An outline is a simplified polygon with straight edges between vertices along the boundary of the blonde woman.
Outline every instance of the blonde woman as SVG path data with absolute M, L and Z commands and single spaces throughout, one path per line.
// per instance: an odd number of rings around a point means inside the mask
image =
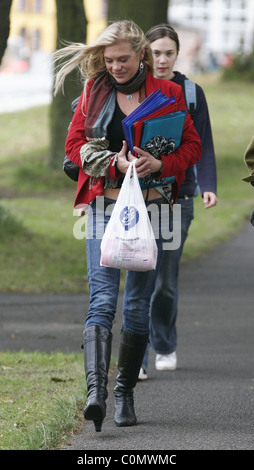
M 172 111 L 186 109 L 181 88 L 167 81 L 155 79 L 152 74 L 152 56 L 148 42 L 139 27 L 131 21 L 120 21 L 110 24 L 91 46 L 80 44 L 73 44 L 55 53 L 57 59 L 72 56 L 61 67 L 56 78 L 55 92 L 64 87 L 65 76 L 75 67 L 79 67 L 84 82 L 84 88 L 67 135 L 65 150 L 68 158 L 80 167 L 75 202 L 75 207 L 88 207 L 88 226 L 92 229 L 101 224 L 104 228 L 109 219 L 105 212 L 107 205 L 116 202 L 124 176 L 130 163 L 135 157 L 128 149 L 124 137 L 121 121 L 134 110 L 146 97 L 159 88 L 168 96 L 175 96 L 175 101 L 172 105 Z M 100 266 L 100 237 L 93 233 L 86 239 L 87 263 L 90 303 L 85 322 L 84 342 L 85 369 L 87 385 L 87 400 L 84 411 L 85 419 L 94 421 L 96 431 L 100 431 L 106 412 L 107 380 L 111 351 L 112 324 L 115 315 L 118 296 L 120 275 L 119 270 Z M 143 272 L 127 271 L 123 304 L 123 326 L 121 332 L 118 366 L 119 371 L 114 391 L 115 401 L 115 425 L 120 426 L 133 426 L 137 421 L 134 407 L 133 394 L 149 335 L 149 304 L 156 277 L 157 270 Z M 201 143 L 188 115 L 185 122 L 181 145 L 170 158 L 163 156 L 158 160 L 149 153 L 137 148 L 140 158 L 136 159 L 137 177 L 142 178 L 151 173 L 158 179 L 168 176 L 176 175 L 176 179 L 172 186 L 172 198 L 177 196 L 178 187 L 184 179 L 184 172 L 187 167 L 196 163 L 201 155 Z M 154 202 L 159 206 L 167 201 L 157 190 L 143 191 L 148 204 Z M 96 211 L 96 200 L 98 196 L 104 196 L 104 211 Z M 157 239 L 159 265 L 162 249 L 162 238 Z

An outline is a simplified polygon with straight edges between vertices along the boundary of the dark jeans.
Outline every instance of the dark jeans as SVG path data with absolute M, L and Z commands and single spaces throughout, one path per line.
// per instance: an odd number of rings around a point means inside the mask
M 177 333 L 176 324 L 178 305 L 178 284 L 179 266 L 184 244 L 188 234 L 189 227 L 194 216 L 193 203 L 193 198 L 187 199 L 178 199 L 176 204 L 181 204 L 181 244 L 179 248 L 175 250 L 171 250 L 163 251 L 154 291 L 151 299 L 150 318 L 150 342 L 151 346 L 157 354 L 169 354 L 176 350 L 177 342 Z M 147 370 L 148 360 L 148 349 L 143 360 L 143 367 Z

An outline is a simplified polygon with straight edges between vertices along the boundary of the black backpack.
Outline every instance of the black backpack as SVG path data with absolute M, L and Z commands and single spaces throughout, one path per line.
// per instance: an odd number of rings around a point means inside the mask
M 63 163 L 63 169 L 67 176 L 73 180 L 74 181 L 78 181 L 78 179 L 80 167 L 74 163 L 66 156 L 65 157 Z M 71 109 L 73 113 L 73 115 L 75 111 L 80 97 L 77 97 L 76 99 L 72 101 L 71 105 Z

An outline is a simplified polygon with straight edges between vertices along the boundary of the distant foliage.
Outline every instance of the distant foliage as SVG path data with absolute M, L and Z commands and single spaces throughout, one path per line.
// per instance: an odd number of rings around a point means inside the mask
M 167 22 L 167 18 L 168 10 L 170 4 L 170 0 L 120 0 L 107 0 L 107 6 L 108 22 L 126 19 L 130 19 L 139 25 L 144 32 L 147 32 L 154 25 Z
M 21 221 L 20 221 L 7 210 L 4 207 L 0 206 L 0 242 L 2 242 L 6 240 L 26 232 L 26 230 L 23 225 Z
M 223 80 L 236 80 L 249 81 L 253 83 L 254 79 L 254 50 L 252 53 L 248 55 L 243 54 L 239 54 L 234 57 L 230 66 L 224 68 L 222 76 Z

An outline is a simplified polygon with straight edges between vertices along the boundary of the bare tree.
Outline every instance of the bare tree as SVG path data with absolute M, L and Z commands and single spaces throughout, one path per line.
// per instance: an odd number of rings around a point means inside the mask
M 68 126 L 72 118 L 71 103 L 81 92 L 81 85 L 80 78 L 77 72 L 72 72 L 67 78 L 65 84 L 65 94 L 59 93 L 53 98 L 50 113 L 50 123 L 51 141 L 49 157 L 49 166 L 54 169 L 61 168 L 64 156 L 64 149 Z M 57 10 L 57 48 L 61 48 L 67 42 L 86 42 L 86 36 L 87 22 L 84 7 L 83 0 L 56 0 Z
M 9 36 L 10 26 L 10 11 L 12 3 L 12 0 L 1 0 L 0 9 L 0 30 L 1 34 L 0 47 L 0 65 L 2 60 L 7 44 L 7 41 Z
M 113 21 L 125 19 L 130 19 L 137 23 L 143 30 L 145 32 L 153 26 L 160 23 L 167 23 L 167 15 L 169 3 L 169 0 L 108 0 L 108 20 Z

